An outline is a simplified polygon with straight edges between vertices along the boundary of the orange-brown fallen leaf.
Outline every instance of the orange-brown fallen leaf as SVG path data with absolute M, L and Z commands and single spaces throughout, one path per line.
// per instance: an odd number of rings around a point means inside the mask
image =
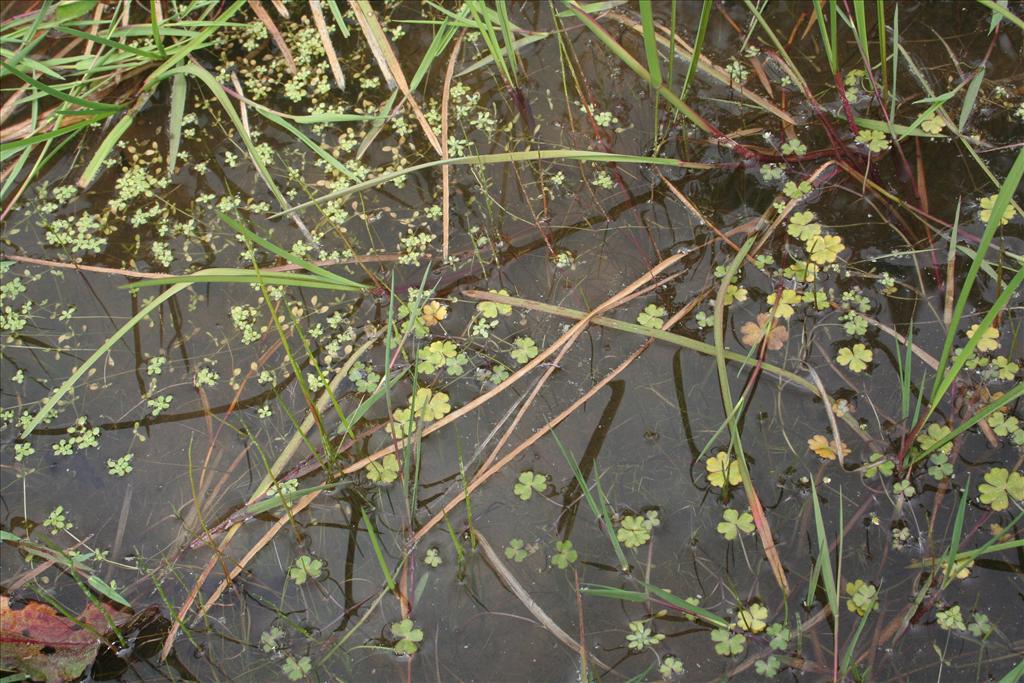
M 90 603 L 76 620 L 71 620 L 56 612 L 50 605 L 36 601 L 30 601 L 21 606 L 12 606 L 7 596 L 0 596 L 0 669 L 24 673 L 37 680 L 44 680 L 48 683 L 59 683 L 79 677 L 96 657 L 104 633 L 109 630 L 109 624 L 101 609 Z M 131 618 L 129 614 L 104 607 L 113 622 L 119 626 Z
M 789 337 L 787 328 L 777 322 L 769 323 L 770 318 L 768 314 L 762 313 L 757 316 L 757 322 L 749 321 L 743 324 L 740 329 L 742 343 L 748 346 L 753 346 L 759 343 L 765 336 L 765 330 L 769 328 L 766 344 L 769 350 L 780 350 L 785 344 Z
M 808 445 L 811 451 L 823 459 L 835 460 L 837 455 L 837 446 L 835 442 L 831 442 L 823 435 L 816 435 L 808 440 Z M 850 449 L 844 444 L 842 446 L 842 453 L 844 458 L 850 453 Z

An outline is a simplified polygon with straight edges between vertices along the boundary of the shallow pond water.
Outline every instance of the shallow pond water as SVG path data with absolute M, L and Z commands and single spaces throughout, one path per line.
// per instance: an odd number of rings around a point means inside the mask
M 726 3 L 711 10 L 703 55 L 779 106 L 793 126 L 699 70 L 687 101 L 718 129 L 758 152 L 748 159 L 701 131 L 658 96 L 565 5 L 510 3 L 517 37 L 538 37 L 519 49 L 518 90 L 504 86 L 483 39 L 461 38 L 448 112 L 453 157 L 537 149 L 588 150 L 701 163 L 707 169 L 553 159 L 451 166 L 451 261 L 441 258 L 442 171 L 432 168 L 296 212 L 315 244 L 279 208 L 229 116 L 199 80 L 189 81 L 180 165 L 166 176 L 171 82 L 159 85 L 89 189 L 64 197 L 110 128 L 92 130 L 50 162 L 4 219 L 3 255 L 119 269 L 114 273 L 5 261 L 5 306 L 28 307 L 22 329 L 4 328 L 2 408 L 4 416 L 0 528 L 23 539 L 3 542 L 0 586 L 25 600 L 45 595 L 76 615 L 86 603 L 82 578 L 93 574 L 153 619 L 134 633 L 125 658 L 105 651 L 87 675 L 96 680 L 582 680 L 829 679 L 840 664 L 850 680 L 999 680 L 1016 666 L 1024 648 L 1020 497 L 1000 507 L 979 499 L 979 485 L 998 468 L 1020 477 L 1021 447 L 1004 423 L 1022 411 L 1014 400 L 983 431 L 974 426 L 902 478 L 891 467 L 928 443 L 907 435 L 928 405 L 945 334 L 948 273 L 958 297 L 984 227 L 980 198 L 996 195 L 1019 153 L 1022 33 L 1006 20 L 990 35 L 990 12 L 974 4 L 898 3 L 898 20 L 897 123 L 909 127 L 926 106 L 920 99 L 962 86 L 946 107 L 956 119 L 975 69 L 986 68 L 968 131 L 977 159 L 952 132 L 910 135 L 896 148 L 870 153 L 847 126 L 809 3 L 774 3 L 764 11 L 832 127 L 794 84 L 744 4 Z M 292 102 L 282 57 L 253 15 L 196 60 L 223 80 L 236 109 L 238 90 L 275 111 L 301 115 L 317 103 L 370 114 L 391 94 L 351 11 L 344 8 L 349 37 L 334 36 L 349 84 L 339 93 L 304 9 L 292 2 L 293 18 L 280 24 L 300 63 L 329 86 Z M 250 104 L 246 119 L 259 153 L 292 207 L 381 173 L 437 159 L 407 105 L 354 160 L 373 122 L 300 124 L 301 131 L 356 177 L 352 180 Z M 142 274 L 287 265 L 267 248 L 250 249 L 218 212 L 236 216 L 254 233 L 367 287 L 358 292 L 203 281 L 170 298 L 109 348 L 44 423 L 23 439 L 20 423 L 160 290 L 126 288 Z M 400 449 L 395 483 L 373 467 L 344 470 L 394 443 L 416 385 L 445 393 L 452 410 L 471 404 L 564 335 L 575 322 L 563 310 L 592 311 L 668 259 L 676 259 L 641 293 L 604 313 L 618 321 L 656 327 L 686 308 L 671 332 L 712 346 L 703 352 L 607 325 L 587 325 L 569 347 L 463 416 Z M 939 403 L 928 424 L 952 429 L 1020 381 L 1020 293 L 1013 292 L 998 322 L 998 344 Z M 1023 223 L 1018 215 L 996 232 L 954 341 L 960 349 L 1021 265 Z M 429 49 L 441 11 L 410 3 L 375 7 L 410 78 Z M 732 448 L 721 382 L 727 381 L 750 481 L 713 486 L 713 460 Z M 645 53 L 640 16 L 625 4 L 593 17 L 637 60 Z M 934 563 L 957 537 L 957 507 L 968 485 L 959 550 L 1004 543 L 950 581 Z M 719 371 L 714 351 L 715 300 L 730 264 L 737 268 L 722 326 L 724 348 L 752 359 Z M 653 19 L 693 43 L 701 4 L 655 3 Z M 419 100 L 437 131 L 450 44 L 418 86 Z M 76 574 L 59 562 L 34 574 L 31 543 L 68 552 L 100 550 Z M 841 249 L 817 262 L 815 238 L 799 239 L 793 216 L 807 210 Z M 751 516 L 748 483 L 757 493 L 789 591 L 784 591 Z M 793 305 L 777 348 L 760 348 L 757 317 Z M 866 74 L 846 83 L 856 116 L 881 119 Z M 401 305 L 419 311 L 428 298 L 447 307 L 444 319 L 407 330 Z M 838 64 L 843 77 L 864 65 L 845 24 Z M 419 631 L 413 657 L 396 654 L 406 616 Z M 279 481 L 259 509 L 244 510 L 270 469 Z M 102 246 L 60 237 L 95 221 Z M 320 385 L 334 380 L 334 401 L 311 412 Z M 164 659 L 161 651 L 178 609 L 190 605 Z M 831 563 L 821 567 L 814 492 Z M 828 611 L 827 574 L 837 584 L 839 615 Z M 520 299 L 487 309 L 478 291 Z M 517 454 L 478 487 L 475 478 L 509 453 Z M 949 233 L 955 220 L 960 248 L 948 271 Z M 790 180 L 814 185 L 804 198 L 786 195 Z M 678 90 L 689 62 L 676 58 L 672 77 Z M 811 152 L 778 156 L 795 137 Z M 686 612 L 686 598 L 724 624 Z M 889 475 L 864 471 L 876 453 Z M 833 430 L 849 451 L 840 465 Z M 470 498 L 437 515 L 471 485 Z

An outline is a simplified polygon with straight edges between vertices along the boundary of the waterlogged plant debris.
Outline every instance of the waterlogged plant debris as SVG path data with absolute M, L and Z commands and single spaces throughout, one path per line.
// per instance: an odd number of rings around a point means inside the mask
M 48 683 L 59 683 L 79 677 L 96 657 L 104 634 L 111 630 L 107 618 L 119 626 L 131 619 L 129 614 L 106 607 L 107 615 L 92 604 L 88 605 L 75 621 L 60 614 L 50 605 L 35 600 L 23 605 L 12 604 L 8 597 L 0 595 L 0 669 L 24 673 L 37 680 L 44 680 Z

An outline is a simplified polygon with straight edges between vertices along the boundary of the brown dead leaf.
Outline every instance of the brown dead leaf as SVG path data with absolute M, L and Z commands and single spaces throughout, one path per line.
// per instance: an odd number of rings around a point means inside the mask
M 764 339 L 764 331 L 769 328 L 770 315 L 763 313 L 757 316 L 757 322 L 749 321 L 740 327 L 742 343 L 748 346 L 755 346 Z M 789 336 L 787 328 L 778 322 L 773 322 L 767 335 L 766 346 L 771 350 L 780 350 L 788 340 Z
M 100 608 L 90 604 L 75 621 L 57 613 L 50 605 L 36 601 L 30 601 L 21 607 L 11 606 L 9 598 L 0 595 L 0 669 L 24 673 L 38 680 L 44 680 L 48 683 L 59 683 L 79 677 L 96 657 L 104 633 L 109 630 L 108 616 L 118 626 L 131 619 L 131 615 L 103 606 L 108 611 L 106 617 Z

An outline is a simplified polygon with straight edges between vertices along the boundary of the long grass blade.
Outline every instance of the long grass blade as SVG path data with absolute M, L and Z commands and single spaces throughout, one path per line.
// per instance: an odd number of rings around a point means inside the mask
M 166 301 L 187 287 L 187 283 L 179 283 L 173 285 L 143 306 L 139 312 L 130 319 L 101 344 L 46 400 L 38 412 L 31 418 L 23 429 L 21 435 L 22 439 L 27 438 L 38 425 L 49 416 L 55 406 L 75 385 L 99 359 L 106 355 L 119 340 Z
M 947 367 L 960 322 L 983 259 L 1014 193 L 1019 189 L 1024 172 L 1024 150 L 1021 150 L 1001 187 L 991 211 L 990 217 L 976 250 L 977 254 L 972 262 L 961 286 L 961 291 L 954 309 L 952 321 L 948 329 L 938 367 L 925 420 L 934 412 L 940 399 L 945 393 L 982 338 L 982 333 L 1007 303 L 1010 295 L 1020 286 L 1024 269 L 1019 270 L 1008 287 L 993 305 L 986 319 L 979 326 L 979 333 L 969 340 L 952 367 L 947 371 Z
M 382 174 L 361 183 L 319 197 L 276 214 L 271 218 L 276 218 L 294 212 L 334 199 L 340 198 L 384 184 L 403 176 L 444 165 L 487 165 L 501 163 L 530 162 L 550 160 L 575 160 L 599 162 L 664 165 L 677 167 L 706 169 L 716 167 L 712 164 L 683 161 L 661 157 L 648 157 L 608 153 L 585 150 L 526 150 L 517 152 L 510 152 L 440 159 Z
M 685 101 L 694 76 L 700 64 L 703 45 L 706 35 L 711 12 L 713 8 L 713 0 L 704 0 L 702 6 L 697 33 L 694 40 L 692 54 L 689 66 L 688 66 L 680 96 L 681 100 Z
M 818 548 L 818 561 L 821 565 L 824 585 L 829 607 L 835 618 L 840 614 L 838 592 L 830 555 L 830 545 L 825 529 L 815 482 L 813 477 L 811 478 L 812 502 Z M 810 591 L 813 586 L 808 586 Z
M 983 83 L 986 71 L 986 67 L 980 67 L 978 71 L 971 80 L 964 97 L 963 105 L 960 114 L 957 125 L 959 130 L 963 132 L 972 113 L 981 87 Z
M 175 74 L 171 80 L 171 87 L 169 121 L 169 148 L 167 162 L 167 176 L 173 175 L 177 159 L 182 133 L 182 125 L 187 97 L 187 80 L 183 74 Z
M 663 77 L 658 52 L 658 45 L 654 26 L 653 9 L 651 0 L 640 0 L 639 7 L 643 32 L 643 40 L 651 86 L 656 90 L 663 84 Z

